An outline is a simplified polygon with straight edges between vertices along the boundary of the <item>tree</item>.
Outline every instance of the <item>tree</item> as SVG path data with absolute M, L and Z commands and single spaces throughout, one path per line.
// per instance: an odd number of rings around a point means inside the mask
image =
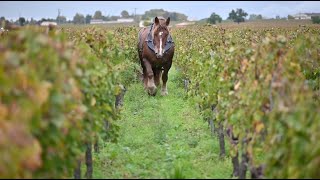
M 288 15 L 288 20 L 293 19 L 294 19 L 294 17 L 290 15 Z
M 36 21 L 32 18 L 31 17 L 30 24 L 32 25 L 36 25 L 37 23 L 37 21 Z
M 169 12 L 162 9 L 152 9 L 150 10 L 145 12 L 143 16 L 142 15 L 142 20 L 150 20 L 150 18 L 154 19 L 154 17 L 159 16 L 157 17 L 161 16 L 165 18 L 171 17 L 169 18 L 173 21 L 183 21 L 187 20 L 187 16 L 184 14 L 179 13 L 175 12 Z
M 261 14 L 260 13 L 257 17 L 257 19 L 262 20 L 263 19 Z
M 39 21 L 41 22 L 46 21 L 55 22 L 56 20 L 57 19 L 52 19 L 48 18 L 48 19 L 43 18 Z
M 86 24 L 90 24 L 92 17 L 91 15 L 87 14 L 85 18 L 85 20 Z
M 185 21 L 187 20 L 187 16 L 183 14 L 175 12 L 169 12 L 165 11 L 165 12 L 162 16 L 165 18 L 171 17 L 169 18 L 173 21 Z
M 229 14 L 229 15 L 228 19 L 235 20 L 237 17 L 237 15 L 235 11 L 233 9 Z
M 76 14 L 73 19 L 73 23 L 76 24 L 84 24 L 85 20 L 84 16 L 82 14 L 76 13 Z
M 311 19 L 314 24 L 320 24 L 320 16 L 312 16 Z
M 5 26 L 5 17 L 1 17 L 0 20 L 0 26 L 3 27 Z
M 152 9 L 150 10 L 145 12 L 145 14 L 143 16 L 144 19 L 148 19 L 153 18 L 157 16 L 165 16 L 163 15 L 167 12 L 162 9 Z
M 102 12 L 100 11 L 96 11 L 93 17 L 93 19 L 102 19 L 103 17 L 102 16 Z
M 258 15 L 254 14 L 250 14 L 249 19 L 250 20 L 261 20 L 262 19 L 262 15 L 260 14 Z
M 228 19 L 234 20 L 233 21 L 238 23 L 246 21 L 245 20 L 244 16 L 245 17 L 248 15 L 245 11 L 240 8 L 240 9 L 235 10 L 237 11 L 232 10 L 229 14 L 229 15 Z
M 128 11 L 124 10 L 121 12 L 121 17 L 126 18 L 130 17 L 129 16 L 129 15 Z
M 109 15 L 107 16 L 103 16 L 102 20 L 103 18 L 103 21 L 110 21 L 111 20 Z
M 119 16 L 111 16 L 110 19 L 112 21 L 114 21 L 120 18 Z
M 20 17 L 19 20 L 20 27 L 21 26 L 23 26 L 24 25 L 26 21 L 24 17 Z
M 280 16 L 278 15 L 277 14 L 276 19 L 280 19 Z
M 216 22 L 217 22 L 221 23 L 222 19 L 220 16 L 214 13 L 211 14 L 211 15 L 207 20 L 208 23 L 212 24 L 216 24 Z
M 173 12 L 176 13 L 176 17 L 175 21 L 186 21 L 188 17 L 188 16 L 185 15 L 181 13 L 179 13 Z
M 164 18 L 166 18 L 170 17 L 170 18 L 172 21 L 176 21 L 178 19 L 177 15 L 178 17 L 178 14 L 174 12 L 170 13 L 169 11 L 168 13 L 165 14 L 169 16 L 168 17 L 164 16 Z
M 57 16 L 56 21 L 57 23 L 62 24 L 67 22 L 65 21 L 67 21 L 65 16 Z

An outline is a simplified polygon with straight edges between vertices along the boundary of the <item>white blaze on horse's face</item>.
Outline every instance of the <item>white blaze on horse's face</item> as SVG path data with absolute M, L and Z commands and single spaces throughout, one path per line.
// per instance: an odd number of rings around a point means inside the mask
M 160 40 L 159 53 L 160 57 L 161 56 L 163 55 L 162 44 L 162 36 L 163 32 L 159 32 Z

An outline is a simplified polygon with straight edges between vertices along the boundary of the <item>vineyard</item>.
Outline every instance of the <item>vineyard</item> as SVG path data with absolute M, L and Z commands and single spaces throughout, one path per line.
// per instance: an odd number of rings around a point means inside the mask
M 306 25 L 288 24 L 277 26 L 259 24 L 250 26 L 214 26 L 196 25 L 185 28 L 172 28 L 171 33 L 176 45 L 172 69 L 169 73 L 169 96 L 150 97 L 144 92 L 140 77 L 142 72 L 136 48 L 139 28 L 133 27 L 76 26 L 61 27 L 53 29 L 28 26 L 23 29 L 0 33 L 0 178 L 7 178 L 231 178 L 320 178 L 320 144 L 316 142 L 320 137 L 320 27 L 315 25 Z

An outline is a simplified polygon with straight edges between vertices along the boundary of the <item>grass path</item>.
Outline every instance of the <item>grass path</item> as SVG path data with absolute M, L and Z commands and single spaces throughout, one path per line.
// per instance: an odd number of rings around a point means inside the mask
M 217 139 L 210 136 L 210 130 L 207 123 L 203 121 L 196 108 L 195 104 L 186 99 L 183 87 L 178 84 L 177 72 L 174 67 L 169 71 L 168 89 L 169 95 L 164 97 L 160 96 L 160 90 L 155 97 L 150 97 L 144 92 L 142 83 L 134 84 L 128 88 L 124 101 L 124 106 L 122 112 L 122 119 L 118 120 L 120 127 L 120 135 L 118 143 L 106 143 L 99 154 L 94 154 L 94 178 L 229 178 L 231 174 L 232 170 L 231 160 L 227 157 L 224 161 L 219 159 L 219 147 Z

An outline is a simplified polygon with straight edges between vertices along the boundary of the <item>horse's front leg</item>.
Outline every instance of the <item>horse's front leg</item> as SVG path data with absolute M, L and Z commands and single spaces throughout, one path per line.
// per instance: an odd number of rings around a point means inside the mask
M 171 62 L 169 65 L 165 66 L 164 67 L 164 71 L 162 75 L 163 87 L 162 85 L 161 95 L 166 96 L 164 95 L 168 95 L 167 84 L 168 77 L 168 73 L 171 67 Z
M 143 74 L 143 79 L 144 89 L 147 90 L 147 85 L 148 79 L 147 74 L 147 70 L 143 62 L 144 61 L 141 61 L 141 65 L 143 69 L 143 73 L 142 76 Z
M 145 74 L 145 78 L 147 82 L 146 81 L 147 87 L 147 88 L 149 95 L 155 96 L 156 94 L 156 88 L 157 90 L 154 80 L 154 75 L 151 64 L 150 63 L 147 59 L 144 58 L 143 61 L 146 71 Z
M 154 75 L 155 86 L 156 85 L 158 88 L 160 85 L 160 81 L 162 70 L 160 69 L 155 68 L 153 69 Z

